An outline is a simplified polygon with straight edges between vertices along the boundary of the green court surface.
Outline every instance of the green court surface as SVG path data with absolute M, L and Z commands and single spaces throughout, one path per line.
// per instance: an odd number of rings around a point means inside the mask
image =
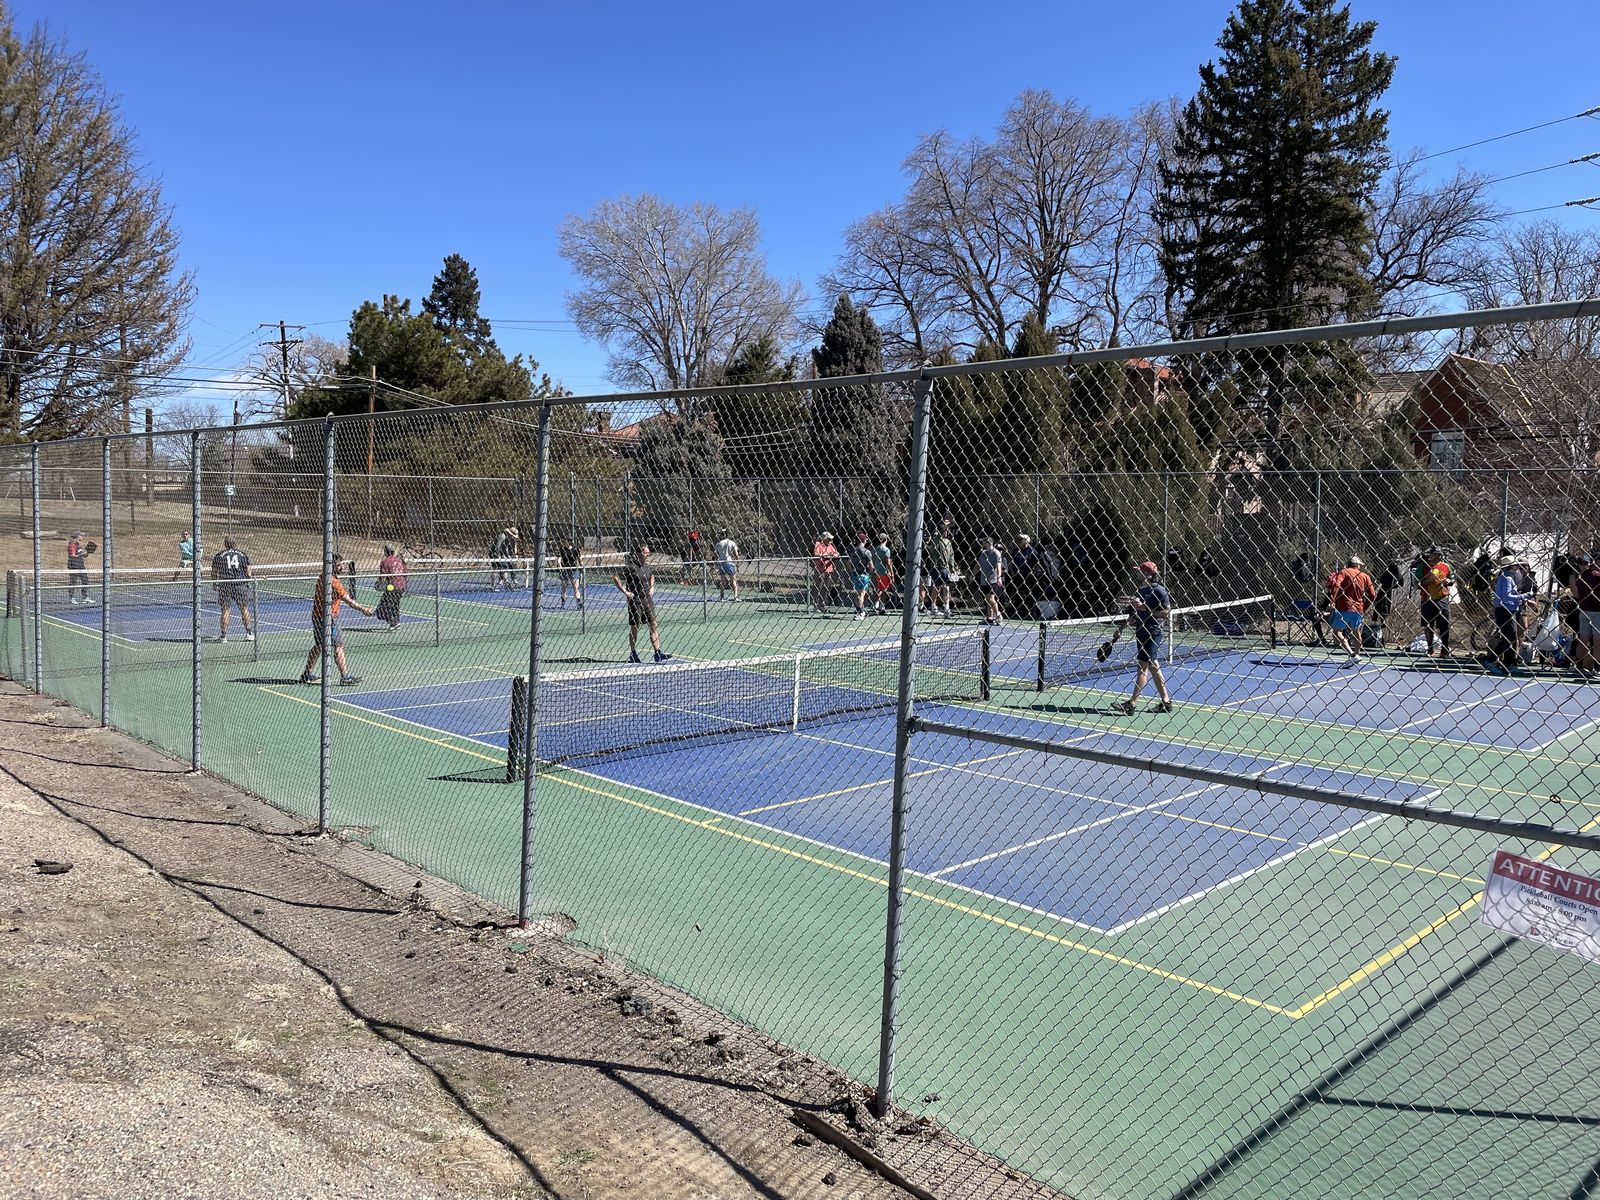
M 1347 1195 L 1577 1195 L 1599 1154 L 1600 1074 L 1589 1028 L 1600 1013 L 1591 965 L 1487 930 L 1476 911 L 1485 863 L 1497 848 L 1600 874 L 1600 856 L 1358 812 L 1314 834 L 1277 801 L 1227 796 L 1212 809 L 1179 812 L 1172 778 L 917 734 L 909 788 L 912 879 L 905 915 L 896 1099 L 1057 1188 L 1078 1197 L 1275 1197 L 1317 1192 L 1333 1177 Z M 884 941 L 890 719 L 880 714 L 799 734 L 777 733 L 546 769 L 538 778 L 532 889 L 536 911 L 571 916 L 575 941 L 621 959 L 868 1083 L 875 1077 Z M 1129 735 L 1153 757 L 1220 764 L 1247 757 L 1327 769 L 1331 781 L 1374 781 L 1434 805 L 1587 830 L 1600 827 L 1598 689 L 1517 680 L 1542 724 L 1481 735 L 1505 698 L 1473 671 L 1429 672 L 1378 663 L 1355 679 L 1319 674 L 1243 702 L 1219 690 L 1220 669 L 1173 673 L 1181 704 L 1173 715 L 1113 712 L 1125 675 L 1038 693 L 997 666 L 993 698 L 945 706 L 937 719 L 1005 731 L 1053 729 L 1062 741 Z M 505 740 L 428 714 L 527 670 L 526 613 L 501 603 L 448 601 L 435 646 L 428 631 L 350 632 L 345 641 L 362 686 L 335 694 L 330 824 L 511 908 L 517 903 L 522 783 L 505 781 Z M 310 636 L 276 627 L 264 633 L 258 661 L 230 645 L 203 647 L 203 766 L 309 821 L 317 810 L 319 691 L 296 684 Z M 662 605 L 665 645 L 679 659 L 729 660 L 899 632 L 898 616 L 857 623 L 757 597 L 738 605 Z M 189 646 L 114 636 L 111 722 L 183 758 L 191 741 Z M 98 713 L 100 637 L 91 624 L 46 618 L 43 689 Z M 543 656 L 553 672 L 620 661 L 626 649 L 619 611 L 594 607 L 581 634 L 573 610 L 550 612 Z M 1122 808 L 1147 806 L 1165 818 L 1158 834 L 1075 844 L 1049 805 L 1104 792 Z M 982 887 L 949 876 L 1024 848 L 1052 847 L 1056 857 Z M 1238 871 L 1215 864 L 1262 840 L 1284 846 Z M 1091 900 L 1052 899 L 1075 872 L 1102 880 Z M 25 621 L 7 620 L 5 656 L 19 666 Z M 381 701 L 433 688 L 401 718 Z M 478 699 L 479 711 L 505 729 L 509 711 Z

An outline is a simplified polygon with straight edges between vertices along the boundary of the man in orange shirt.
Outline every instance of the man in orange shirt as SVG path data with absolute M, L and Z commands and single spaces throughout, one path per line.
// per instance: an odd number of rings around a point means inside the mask
M 1419 572 L 1418 583 L 1421 595 L 1420 616 L 1429 656 L 1433 655 L 1437 637 L 1440 659 L 1450 659 L 1450 628 L 1449 595 L 1451 568 L 1437 548 L 1430 548 L 1423 556 L 1425 567 Z
M 339 578 L 342 567 L 342 560 L 335 556 L 333 560 L 333 577 L 331 582 L 331 601 L 324 621 L 325 597 L 330 591 L 325 585 L 329 582 L 325 575 L 317 581 L 312 610 L 312 621 L 314 642 L 299 682 L 312 685 L 317 679 L 312 670 L 319 657 L 325 657 L 324 634 L 326 629 L 327 641 L 332 645 L 335 661 L 340 673 L 339 685 L 352 686 L 362 681 L 349 672 L 343 643 L 337 620 L 341 603 L 345 603 L 368 616 L 373 616 L 373 610 L 361 604 L 352 597 Z
M 1361 636 L 1360 632 L 1367 605 L 1376 599 L 1376 588 L 1371 576 L 1365 572 L 1362 559 L 1352 555 L 1344 568 L 1328 576 L 1328 590 L 1332 611 L 1328 624 L 1349 655 L 1346 665 L 1354 665 L 1360 661 Z

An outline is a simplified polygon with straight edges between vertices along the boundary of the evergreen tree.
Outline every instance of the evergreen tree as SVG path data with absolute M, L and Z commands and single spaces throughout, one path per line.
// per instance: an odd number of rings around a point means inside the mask
M 792 476 L 804 449 L 803 432 L 807 399 L 801 390 L 717 398 L 715 405 L 718 429 L 722 434 L 730 468 L 740 478 Z M 792 356 L 785 359 L 773 337 L 763 335 L 745 346 L 724 371 L 722 382 L 725 386 L 754 389 L 796 378 L 797 360 Z
M 674 411 L 662 413 L 642 423 L 638 451 L 632 471 L 633 502 L 641 524 L 634 541 L 648 540 L 654 551 L 682 556 L 686 553 L 688 529 L 699 528 L 703 546 L 715 541 L 724 529 L 743 545 L 755 545 L 755 512 L 750 485 L 734 479 L 728 465 L 715 411 L 707 401 L 685 401 Z
M 900 459 L 909 424 L 905 403 L 880 385 L 864 384 L 829 386 L 820 383 L 812 395 L 806 474 L 819 480 L 816 507 L 818 521 L 830 525 L 841 522 L 872 532 L 900 530 L 904 525 L 906 489 Z M 882 372 L 882 335 L 867 309 L 857 309 L 847 296 L 841 296 L 811 358 L 818 380 Z
M 475 269 L 460 255 L 450 254 L 445 258 L 440 273 L 435 276 L 429 296 L 422 303 L 422 309 L 441 330 L 459 335 L 471 342 L 480 346 L 490 343 L 492 336 L 490 323 L 479 314 L 481 294 Z
M 1336 0 L 1241 0 L 1219 40 L 1219 59 L 1200 67 L 1200 89 L 1182 112 L 1172 153 L 1162 164 L 1157 219 L 1162 231 L 1160 258 L 1170 294 L 1191 336 L 1293 327 L 1366 314 L 1374 293 L 1365 269 L 1371 232 L 1365 210 L 1387 160 L 1387 112 L 1376 105 L 1391 81 L 1395 60 L 1370 49 L 1376 23 L 1352 21 L 1348 6 Z M 1250 363 L 1265 412 L 1264 433 L 1275 441 L 1284 431 L 1291 376 L 1308 368 L 1292 365 L 1292 351 L 1257 354 Z M 1312 372 L 1356 378 L 1350 361 Z
M 1014 476 L 1011 487 L 1016 531 L 1036 534 L 1054 527 L 1057 517 L 1057 476 L 1064 470 L 1062 372 L 1057 368 L 1007 372 L 1002 378 L 1004 392 L 999 411 L 1009 459 L 1005 469 Z M 1024 319 L 1012 352 L 1012 358 L 1034 358 L 1058 353 L 1058 340 L 1032 311 Z

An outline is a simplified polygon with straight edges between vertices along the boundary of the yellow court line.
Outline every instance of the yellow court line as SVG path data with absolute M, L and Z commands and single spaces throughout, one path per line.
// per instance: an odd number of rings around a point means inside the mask
M 1480 878 L 1466 876 L 1455 873 L 1332 847 L 1327 847 L 1327 853 L 1349 857 L 1406 870 L 1459 881 L 1479 886 L 1485 882 Z
M 505 757 L 494 757 L 473 751 L 459 745 L 428 737 L 415 731 L 399 728 L 335 707 L 330 710 L 334 715 L 407 737 L 499 765 L 504 765 Z M 262 686 L 257 689 L 273 696 L 320 709 L 320 703 L 303 697 L 278 691 L 270 687 Z
M 1045 931 L 913 888 L 906 888 L 907 895 L 1050 943 L 1208 993 L 1280 1015 L 1289 1016 L 1287 1010 L 1268 1002 Z M 710 821 L 681 814 L 562 776 L 563 784 L 661 816 L 842 874 L 887 889 L 886 879 L 730 829 L 717 827 Z
M 1481 894 L 1464 902 L 1449 912 L 1390 948 L 1360 968 L 1338 984 L 1307 1001 L 1286 1015 L 1298 1020 L 1325 1005 L 1401 957 L 1434 933 L 1469 912 L 1481 903 Z M 1534 861 L 1545 862 L 1562 848 L 1558 845 L 1551 845 L 1537 855 Z M 1579 832 L 1586 832 L 1600 825 L 1599 817 L 1584 826 Z

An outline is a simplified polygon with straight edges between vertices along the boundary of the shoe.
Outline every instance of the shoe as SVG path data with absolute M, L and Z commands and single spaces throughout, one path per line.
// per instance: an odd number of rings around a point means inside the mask
M 299 680 L 300 684 L 311 685 L 318 682 L 317 678 L 312 675 L 308 672 L 301 674 Z
M 1171 714 L 1174 710 L 1173 704 L 1170 700 L 1158 703 L 1152 710 L 1157 713 Z
M 637 664 L 641 662 L 640 657 L 636 651 L 630 652 L 629 661 L 631 663 Z
M 390 631 L 394 631 L 398 629 L 399 621 L 393 621 L 388 623 L 388 628 Z
M 857 610 L 854 615 L 853 620 L 858 621 L 863 621 L 865 618 L 865 614 L 863 611 Z
M 575 606 L 579 609 L 584 609 L 584 603 L 582 600 L 578 600 Z
M 221 635 L 215 639 L 217 644 L 227 644 L 229 640 L 228 635 Z
M 248 632 L 245 636 L 245 641 L 252 643 L 256 641 L 256 634 L 253 632 Z
M 671 657 L 669 654 L 659 650 L 654 653 L 653 660 L 657 664 L 669 661 Z
M 80 603 L 77 598 L 69 598 L 69 604 L 76 606 Z
M 1135 711 L 1135 707 L 1133 701 L 1129 700 L 1125 700 L 1114 705 L 1114 710 L 1125 715 L 1132 715 Z
M 341 676 L 338 682 L 339 686 L 353 686 L 361 683 L 361 678 L 351 675 Z
M 947 607 L 943 610 L 943 616 L 945 619 L 949 619 L 953 616 L 951 608 Z
M 1508 674 L 1506 668 L 1498 664 L 1492 664 L 1487 667 L 1488 674 L 1504 677 Z

